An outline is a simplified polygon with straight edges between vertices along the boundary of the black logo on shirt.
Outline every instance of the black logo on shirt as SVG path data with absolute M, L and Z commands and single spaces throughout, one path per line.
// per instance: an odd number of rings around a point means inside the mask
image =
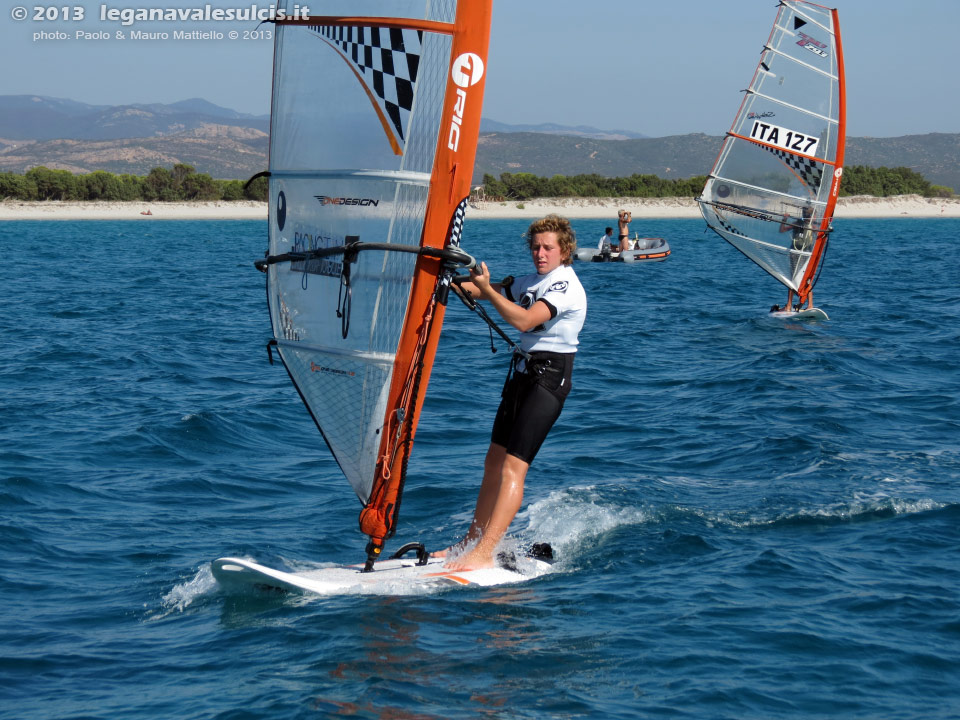
M 568 287 L 568 281 L 559 281 L 554 283 L 549 287 L 548 292 L 565 292 Z

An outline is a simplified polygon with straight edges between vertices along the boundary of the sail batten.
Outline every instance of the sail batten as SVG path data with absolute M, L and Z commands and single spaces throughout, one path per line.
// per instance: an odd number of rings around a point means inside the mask
M 780 107 L 793 110 L 799 113 L 805 114 L 828 123 L 838 124 L 840 120 L 797 105 L 792 104 L 759 92 L 752 91 L 749 93 Z
M 811 293 L 829 236 L 843 164 L 845 133 L 845 109 L 843 65 L 837 11 L 803 0 L 782 0 L 752 79 L 699 198 L 702 215 L 710 228 L 805 301 Z
M 323 6 L 330 14 L 296 19 L 291 11 L 276 24 L 269 160 L 270 213 L 268 255 L 256 264 L 267 273 L 268 306 L 278 353 L 339 467 L 362 504 L 361 527 L 378 549 L 393 532 L 412 444 L 445 312 L 435 292 L 455 264 L 473 260 L 457 249 L 479 131 L 492 0 L 330 0 Z
M 770 190 L 767 188 L 751 185 L 747 183 L 727 178 L 723 176 L 712 176 L 720 180 L 725 180 L 728 184 L 737 186 L 747 190 L 754 191 L 768 195 L 779 196 L 785 200 L 793 200 L 795 196 Z M 725 203 L 714 202 L 710 204 L 725 206 Z
M 394 354 L 366 352 L 357 350 L 344 350 L 344 349 L 307 343 L 288 341 L 280 339 L 277 342 L 278 347 L 289 347 L 314 352 L 347 357 L 354 358 L 366 361 L 384 364 L 392 364 L 395 358 Z
M 429 185 L 431 177 L 430 173 L 411 171 L 368 170 L 364 169 L 350 170 L 338 169 L 333 170 L 287 171 L 280 170 L 271 171 L 271 177 L 282 178 L 319 178 L 336 179 L 359 178 L 377 178 L 418 185 Z
M 832 80 L 838 80 L 837 76 L 829 71 L 817 67 L 811 64 L 805 62 L 786 53 L 783 53 L 775 49 L 767 48 L 771 53 L 785 59 L 786 61 L 791 62 L 810 70 L 813 72 L 818 73 Z
M 303 16 L 297 17 L 290 16 L 274 21 L 279 25 L 312 27 L 317 26 L 368 28 L 409 29 L 426 32 L 452 35 L 455 31 L 454 26 L 450 23 L 409 18 L 392 17 L 362 16 L 345 17 L 341 16 Z

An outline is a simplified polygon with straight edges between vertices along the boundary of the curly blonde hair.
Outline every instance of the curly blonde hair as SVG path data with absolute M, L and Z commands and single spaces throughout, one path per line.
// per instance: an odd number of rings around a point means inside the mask
M 563 265 L 571 265 L 576 251 L 576 240 L 575 233 L 567 219 L 554 214 L 550 214 L 532 223 L 524 235 L 528 245 L 532 249 L 533 238 L 539 234 L 551 232 L 556 233 Z

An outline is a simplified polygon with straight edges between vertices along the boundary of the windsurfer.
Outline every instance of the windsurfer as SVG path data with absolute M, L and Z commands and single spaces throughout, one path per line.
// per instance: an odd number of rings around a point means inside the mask
M 812 228 L 813 218 L 813 210 L 810 205 L 806 205 L 801 209 L 802 217 L 791 220 L 789 214 L 785 213 L 779 228 L 779 232 L 793 231 L 790 253 L 791 279 L 793 279 L 802 257 L 799 253 L 808 251 L 814 244 L 814 236 Z M 794 292 L 793 288 L 788 288 L 788 297 L 783 310 L 791 310 Z M 811 289 L 807 296 L 808 307 L 813 308 L 813 297 Z
M 499 283 L 491 283 L 489 270 L 485 263 L 472 271 L 471 279 L 461 284 L 460 289 L 489 302 L 507 322 L 521 333 L 519 343 L 530 359 L 515 354 L 494 423 L 484 467 L 484 473 L 472 522 L 464 539 L 452 548 L 433 554 L 444 558 L 449 552 L 448 568 L 462 571 L 494 566 L 497 547 L 521 505 L 526 474 L 548 433 L 559 416 L 570 388 L 573 360 L 587 308 L 586 294 L 571 265 L 576 249 L 575 235 L 568 220 L 553 214 L 532 223 L 525 235 L 537 273 Z
M 622 252 L 630 249 L 629 232 L 629 224 L 632 219 L 632 212 L 621 209 L 618 214 L 618 225 L 619 229 L 618 236 L 619 243 L 618 250 Z

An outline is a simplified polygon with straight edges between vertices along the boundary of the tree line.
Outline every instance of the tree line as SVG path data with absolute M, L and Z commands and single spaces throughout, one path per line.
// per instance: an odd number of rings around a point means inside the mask
M 947 198 L 954 196 L 954 189 L 933 184 L 917 172 L 905 167 L 888 168 L 884 167 L 849 166 L 844 168 L 840 188 L 840 196 L 867 195 L 880 197 L 913 194 L 929 197 Z
M 702 190 L 707 176 L 671 180 L 652 175 L 635 174 L 628 177 L 611 178 L 593 174 L 566 176 L 541 177 L 528 173 L 502 173 L 498 179 L 488 173 L 483 176 L 484 195 L 490 200 L 524 200 L 546 197 L 698 197 Z M 934 185 L 920 174 L 906 167 L 889 168 L 883 167 L 849 166 L 844 168 L 840 191 L 841 196 L 868 195 L 880 197 L 913 194 L 929 197 L 953 197 L 952 188 Z
M 257 178 L 245 189 L 243 180 L 218 180 L 205 173 L 197 173 L 192 166 L 181 163 L 170 168 L 156 167 L 146 176 L 127 174 L 116 175 L 106 171 L 96 171 L 86 174 L 74 174 L 69 171 L 51 169 L 41 166 L 33 168 L 22 174 L 0 171 L 0 198 L 40 201 L 54 200 L 67 201 L 175 201 L 266 200 L 269 194 L 266 177 Z
M 95 171 L 87 174 L 79 174 L 38 166 L 24 173 L 0 172 L 0 199 L 82 201 L 90 200 L 167 201 L 268 200 L 268 185 L 265 177 L 258 178 L 245 188 L 242 180 L 218 180 L 205 173 L 197 173 L 192 166 L 180 162 L 171 169 L 156 167 L 146 176 Z M 542 177 L 527 173 L 502 173 L 499 178 L 485 173 L 482 183 L 486 197 L 495 200 L 525 200 L 544 197 L 698 197 L 703 187 L 706 175 L 682 179 L 665 179 L 650 174 L 615 178 L 594 174 Z M 919 173 L 905 167 L 889 168 L 883 167 L 849 166 L 844 169 L 840 196 L 865 195 L 880 197 L 913 194 L 929 197 L 950 197 L 954 194 L 951 188 L 932 184 Z
M 537 176 L 530 173 L 502 173 L 498 179 L 488 173 L 483 176 L 484 193 L 488 199 L 513 200 L 524 200 L 545 197 L 696 197 L 702 190 L 706 177 L 702 176 L 674 180 L 661 178 L 655 175 L 643 175 L 635 174 L 628 177 L 611 178 L 593 174 L 570 176 L 556 175 L 550 178 Z

